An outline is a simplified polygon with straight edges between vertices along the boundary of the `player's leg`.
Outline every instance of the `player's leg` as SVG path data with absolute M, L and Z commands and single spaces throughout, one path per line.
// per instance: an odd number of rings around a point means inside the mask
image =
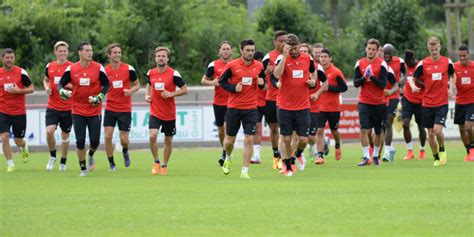
M 89 166 L 89 170 L 92 171 L 95 169 L 95 162 L 93 157 L 95 152 L 96 152 L 100 144 L 100 138 L 101 119 L 101 115 L 96 115 L 98 116 L 92 116 L 86 117 L 87 121 L 87 125 L 89 136 L 89 140 L 90 144 L 89 145 L 88 158 Z M 115 170 L 115 165 L 114 163 L 110 165 L 111 170 Z
M 330 129 L 332 134 L 335 141 L 335 158 L 338 162 L 342 157 L 342 153 L 340 147 L 341 146 L 340 143 L 341 142 L 340 135 L 338 128 L 340 117 L 340 112 L 330 112 L 329 115 L 328 120 Z
M 467 107 L 465 119 L 465 128 L 470 142 L 469 157 L 469 161 L 474 161 L 474 103 L 472 104 L 467 105 Z
M 245 136 L 244 140 L 243 163 L 241 174 L 241 178 L 250 178 L 248 174 L 249 165 L 253 150 L 254 139 L 256 128 L 256 124 L 259 116 L 257 110 L 244 110 L 240 111 L 241 115 L 242 126 L 244 131 Z
M 107 158 L 109 162 L 110 167 L 110 171 L 115 171 L 115 166 L 114 158 L 113 154 L 114 150 L 112 142 L 114 130 L 117 122 L 117 117 L 114 115 L 118 114 L 111 111 L 106 110 L 104 114 L 104 124 L 103 122 L 104 130 L 104 144 Z
M 164 157 L 163 162 L 161 165 L 160 175 L 167 175 L 168 165 L 172 153 L 173 147 L 173 137 L 176 133 L 176 120 L 172 120 L 170 121 L 162 121 L 163 124 L 162 131 L 165 135 L 164 141 L 164 145 L 163 154 L 164 152 L 163 159 Z
M 59 112 L 48 108 L 46 111 L 45 119 L 46 125 L 46 139 L 50 154 L 50 157 L 46 166 L 46 170 L 51 171 L 54 167 L 55 163 L 57 159 L 55 132 L 57 127 L 57 125 L 59 122 Z
M 10 127 L 12 126 L 13 120 L 8 115 L 1 113 L 0 114 L 0 132 L 2 136 L 2 145 L 3 153 L 5 156 L 7 164 L 7 172 L 11 172 L 15 170 L 15 166 L 12 157 L 12 153 L 10 143 Z
M 279 139 L 280 135 L 278 130 L 279 130 L 278 118 L 277 111 L 276 102 L 274 101 L 266 101 L 265 112 L 265 118 L 269 126 L 270 130 L 270 140 L 272 148 L 273 154 L 273 168 L 276 169 L 278 168 L 278 163 L 281 162 L 281 156 L 279 148 Z
M 24 139 L 27 123 L 26 114 L 24 115 L 18 115 L 12 116 L 13 120 L 12 129 L 14 137 L 14 141 L 16 145 L 19 149 L 22 155 L 22 159 L 23 163 L 24 163 L 28 162 L 29 156 L 29 151 L 27 143 Z
M 387 109 L 387 120 L 385 134 L 385 153 L 383 158 L 388 160 L 388 161 L 392 161 L 394 160 L 395 152 L 396 151 L 393 145 L 392 146 L 393 132 L 393 122 L 395 118 L 396 114 L 396 111 L 399 101 L 398 99 L 392 99 L 390 100 L 389 101 L 389 105 Z
M 310 113 L 309 109 L 305 109 L 307 110 L 294 111 L 295 116 L 295 120 L 296 124 L 295 130 L 298 137 L 298 142 L 295 153 L 294 154 L 297 160 L 297 166 L 299 170 L 303 171 L 305 167 L 306 163 L 306 161 L 304 157 L 304 150 L 306 147 L 308 143 L 308 139 L 310 120 Z
M 439 151 L 440 165 L 445 165 L 447 161 L 447 157 L 445 147 L 445 138 L 443 130 L 444 129 L 448 111 L 448 105 L 444 105 L 446 106 L 435 107 L 435 122 L 434 126 L 433 131 L 435 134 L 437 142 L 439 146 Z
M 215 123 L 217 127 L 219 141 L 221 145 L 222 149 L 222 153 L 218 161 L 221 166 L 223 165 L 225 157 L 224 141 L 225 135 L 225 119 L 227 108 L 226 106 L 214 105 L 213 104 L 213 108 L 215 119 Z
M 121 112 L 118 121 L 119 135 L 122 148 L 122 154 L 124 161 L 124 163 L 125 167 L 129 167 L 131 163 L 131 160 L 129 152 L 129 147 L 130 143 L 129 138 L 129 134 L 131 126 L 131 112 Z
M 250 163 L 258 164 L 261 163 L 261 158 L 260 160 L 261 154 L 261 145 L 262 129 L 263 125 L 262 120 L 265 112 L 263 107 L 259 107 L 257 108 L 258 116 L 256 125 L 255 134 L 253 148 L 253 155 L 250 161 Z
M 325 163 L 324 158 L 324 131 L 326 124 L 328 120 L 328 113 L 326 112 L 319 112 L 318 115 L 317 130 L 316 134 L 317 152 L 317 157 L 315 161 L 316 166 L 317 165 L 321 165 Z
M 152 154 L 154 162 L 153 164 L 152 173 L 153 175 L 157 175 L 159 173 L 160 169 L 160 162 L 158 152 L 158 146 L 157 142 L 158 134 L 159 130 L 162 125 L 159 119 L 151 115 L 149 117 L 149 140 L 150 150 Z
M 226 152 L 226 157 L 222 167 L 223 169 L 223 173 L 227 175 L 228 174 L 230 173 L 230 169 L 232 161 L 232 154 L 234 147 L 234 146 L 236 140 L 236 136 L 240 127 L 241 121 L 240 117 L 239 110 L 231 108 L 227 108 L 226 119 L 226 135 L 224 139 L 224 148 Z
M 458 104 L 455 104 L 455 108 L 454 123 L 458 125 L 461 140 L 463 144 L 466 149 L 466 153 L 467 153 L 465 158 L 464 161 L 470 161 L 469 153 L 470 147 L 470 141 L 468 133 L 466 129 L 465 123 L 467 122 L 465 121 L 466 115 L 466 107 L 462 105 Z
M 85 156 L 86 155 L 85 146 L 86 129 L 87 123 L 86 119 L 84 116 L 76 115 L 72 115 L 74 127 L 74 130 L 76 138 L 76 151 L 78 158 L 81 171 L 81 176 L 86 176 L 87 172 Z
M 67 157 L 69 149 L 70 142 L 69 141 L 70 134 L 72 127 L 73 122 L 72 120 L 71 111 L 62 111 L 60 117 L 59 126 L 61 130 L 61 155 L 59 171 L 66 171 L 66 165 Z
M 358 105 L 360 129 L 360 140 L 362 148 L 363 154 L 363 156 L 361 160 L 357 165 L 359 166 L 363 166 L 370 165 L 370 159 L 371 157 L 369 151 L 369 138 L 372 128 L 370 125 L 370 115 L 369 113 L 370 109 L 368 105 L 367 104 L 359 103 Z

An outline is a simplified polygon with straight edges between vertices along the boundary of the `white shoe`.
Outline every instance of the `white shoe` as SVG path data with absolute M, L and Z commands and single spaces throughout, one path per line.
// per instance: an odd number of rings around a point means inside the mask
M 55 163 L 57 159 L 58 158 L 52 157 L 50 157 L 46 166 L 46 170 L 49 171 L 51 171 L 54 167 Z
M 87 170 L 84 170 L 83 172 L 82 170 L 80 176 L 83 177 L 87 176 L 88 174 Z
M 306 163 L 306 159 L 305 158 L 304 153 L 302 153 L 300 158 L 297 158 L 296 164 L 298 169 L 301 171 L 304 171 Z
M 258 156 L 254 156 L 256 157 L 251 158 L 250 163 L 255 164 L 260 164 L 261 162 L 260 158 Z
M 66 171 L 67 168 L 65 164 L 60 164 L 59 169 L 59 171 Z

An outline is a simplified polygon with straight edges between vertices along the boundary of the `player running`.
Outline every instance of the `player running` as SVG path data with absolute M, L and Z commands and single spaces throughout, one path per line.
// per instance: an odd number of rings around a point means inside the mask
M 258 117 L 256 125 L 256 131 L 254 143 L 253 148 L 253 155 L 250 161 L 250 163 L 255 164 L 260 164 L 261 162 L 261 150 L 262 130 L 263 126 L 262 124 L 262 120 L 265 114 L 266 97 L 266 93 L 267 85 L 262 89 L 258 88 L 257 91 L 257 105 Z M 254 55 L 254 60 L 261 62 L 263 61 L 264 55 L 262 52 L 257 50 Z

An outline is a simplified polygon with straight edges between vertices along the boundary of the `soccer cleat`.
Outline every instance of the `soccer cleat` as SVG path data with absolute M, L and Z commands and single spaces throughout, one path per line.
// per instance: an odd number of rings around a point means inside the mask
M 407 155 L 402 159 L 405 160 L 410 160 L 414 158 L 414 154 L 413 150 L 408 150 Z M 420 157 L 421 155 L 421 150 L 420 152 Z
M 219 158 L 218 162 L 221 167 L 223 166 L 225 159 L 225 157 L 220 157 L 222 158 Z
M 51 171 L 54 167 L 56 160 L 56 158 L 54 157 L 50 157 L 50 160 L 49 158 L 48 162 L 46 166 L 46 170 L 48 171 Z
M 439 152 L 439 157 L 440 159 L 439 164 L 443 166 L 447 163 L 447 160 L 446 151 L 442 151 L 444 152 Z
M 87 176 L 88 174 L 87 170 L 81 170 L 80 176 L 83 177 Z
M 59 171 L 66 171 L 67 167 L 66 164 L 60 164 L 59 169 Z
M 434 160 L 433 166 L 436 167 L 440 165 L 440 164 L 439 160 Z
M 160 170 L 160 175 L 165 176 L 167 175 L 168 171 L 167 170 L 167 166 L 162 166 Z
M 280 159 L 279 158 L 275 158 L 274 156 L 273 161 L 272 168 L 275 169 L 279 169 L 278 166 L 279 168 L 278 164 Z
M 304 171 L 305 166 L 306 164 L 306 160 L 304 156 L 301 156 L 297 158 L 297 162 L 296 164 L 298 168 L 300 171 Z
M 112 172 L 116 171 L 116 166 L 111 164 L 109 168 L 109 171 Z
M 474 148 L 470 148 L 469 153 L 470 161 L 474 161 Z
M 380 158 L 376 156 L 375 157 L 374 155 L 373 160 L 374 165 L 378 165 L 376 166 L 380 165 Z
M 20 150 L 22 155 L 22 159 L 23 163 L 27 163 L 29 159 L 29 149 L 27 144 L 25 140 L 25 145 L 22 149 L 20 146 Z
M 154 162 L 152 170 L 152 175 L 157 175 L 159 173 L 160 169 L 160 163 Z
M 341 160 L 342 156 L 342 154 L 341 149 L 337 148 L 339 149 L 335 149 L 335 157 L 336 161 L 337 161 Z
M 260 164 L 261 162 L 261 161 L 259 157 L 253 157 L 250 161 L 251 164 Z
M 280 169 L 281 170 L 283 166 L 283 162 L 281 158 L 279 158 L 278 161 L 278 169 Z
M 371 164 L 371 163 L 370 159 L 369 159 L 365 157 L 363 157 L 361 161 L 356 165 L 361 166 L 367 166 Z
M 390 160 L 389 159 L 389 155 L 388 154 L 384 154 L 383 158 L 382 159 L 383 162 L 389 162 Z
M 424 160 L 426 156 L 425 150 L 420 150 L 419 153 L 419 155 L 418 159 L 420 160 Z
M 326 162 L 325 161 L 323 158 L 319 157 L 315 160 L 315 163 L 314 161 L 315 165 L 322 165 Z
M 389 156 L 389 161 L 392 162 L 394 161 L 394 157 L 395 157 L 396 150 L 391 150 Z
M 285 163 L 283 166 L 282 164 L 282 167 L 279 172 L 281 174 L 285 174 L 287 170 L 286 165 Z
M 124 163 L 125 167 L 129 167 L 131 163 L 130 156 L 128 152 L 127 153 L 123 153 Z
M 93 156 L 89 155 L 89 151 L 87 151 L 89 164 L 89 170 L 92 172 L 95 168 L 95 162 Z
M 8 165 L 7 168 L 7 172 L 11 172 L 15 171 L 15 166 L 13 165 Z
M 292 170 L 286 170 L 285 175 L 285 176 L 290 177 L 294 174 L 293 173 Z
M 249 172 L 242 171 L 240 177 L 240 178 L 247 179 L 251 179 L 251 178 L 248 173 Z
M 227 175 L 231 172 L 230 171 L 231 163 L 232 163 L 230 159 L 225 159 L 222 167 L 223 171 L 224 174 Z
M 471 155 L 467 154 L 464 159 L 464 162 L 470 162 L 471 160 L 470 161 L 470 156 Z

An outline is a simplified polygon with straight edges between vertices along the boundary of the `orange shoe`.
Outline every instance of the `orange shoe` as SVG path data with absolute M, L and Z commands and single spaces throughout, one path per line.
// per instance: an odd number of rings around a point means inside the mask
M 410 160 L 414 158 L 414 154 L 413 150 L 408 150 L 407 155 L 402 159 L 405 160 Z M 420 151 L 420 158 L 421 160 L 422 151 Z M 423 150 L 423 154 L 424 156 L 424 152 Z
M 342 154 L 341 149 L 335 149 L 335 158 L 338 162 L 342 157 Z
M 157 175 L 159 173 L 160 169 L 160 163 L 158 163 L 154 162 L 152 171 L 152 175 Z
M 160 170 L 160 175 L 165 176 L 167 175 L 167 167 L 161 167 Z
M 470 154 L 467 154 L 465 157 L 464 162 L 470 162 L 471 161 L 470 156 Z
M 470 161 L 474 162 L 474 148 L 470 148 L 469 153 Z
M 324 159 L 323 159 L 320 157 L 318 157 L 315 161 L 315 165 L 323 165 L 325 163 Z
M 274 169 L 278 169 L 278 166 L 279 158 L 273 158 L 273 162 L 272 167 Z
M 425 150 L 420 150 L 419 153 L 419 160 L 424 160 L 426 156 Z

